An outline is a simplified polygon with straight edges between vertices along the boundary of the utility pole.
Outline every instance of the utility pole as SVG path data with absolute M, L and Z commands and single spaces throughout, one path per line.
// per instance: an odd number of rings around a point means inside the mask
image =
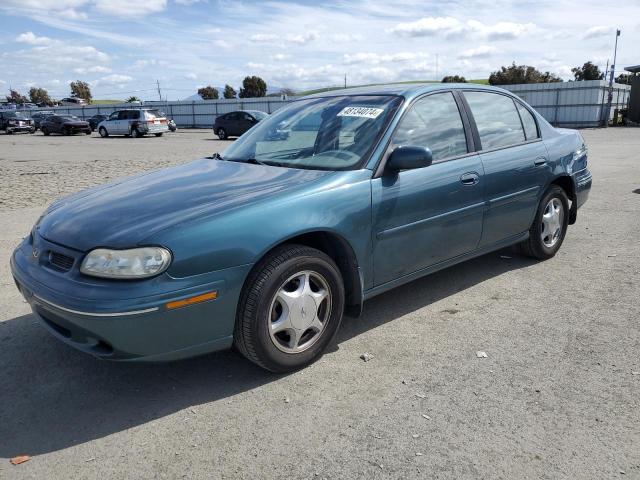
M 159 97 L 159 100 L 162 101 L 161 91 L 160 87 L 159 80 L 157 80 L 157 89 Z
M 347 86 L 347 76 L 345 73 L 344 78 L 344 87 L 346 90 Z
M 613 86 L 615 71 L 615 67 L 617 52 L 617 48 L 618 38 L 622 32 L 617 28 L 616 33 L 614 52 L 614 58 L 610 68 L 610 73 L 608 95 L 608 99 L 605 120 L 605 127 L 608 127 L 609 120 L 611 111 L 613 91 Z

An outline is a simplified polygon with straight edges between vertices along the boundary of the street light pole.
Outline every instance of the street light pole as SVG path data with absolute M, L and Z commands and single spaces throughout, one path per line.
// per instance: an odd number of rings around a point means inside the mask
M 616 35 L 614 51 L 614 58 L 610 68 L 610 73 L 608 93 L 608 100 L 605 119 L 605 127 L 608 127 L 609 120 L 611 111 L 613 91 L 613 86 L 615 71 L 615 67 L 617 52 L 617 48 L 618 38 L 622 32 L 618 29 L 616 31 Z

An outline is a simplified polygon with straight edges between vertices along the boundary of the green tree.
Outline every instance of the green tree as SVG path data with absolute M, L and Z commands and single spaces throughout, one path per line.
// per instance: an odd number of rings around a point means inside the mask
M 237 93 L 235 89 L 229 85 L 227 84 L 226 84 L 224 89 L 223 96 L 226 99 L 231 99 L 236 98 Z
M 31 87 L 29 91 L 29 97 L 31 102 L 40 105 L 52 106 L 54 102 L 53 102 L 48 93 L 44 88 Z
M 604 73 L 601 72 L 598 66 L 593 64 L 590 60 L 581 67 L 572 68 L 572 72 L 576 81 L 593 80 L 599 80 L 604 78 Z
M 92 97 L 91 91 L 90 87 L 88 83 L 83 81 L 78 80 L 70 83 L 71 95 L 77 98 L 84 99 L 87 103 L 91 103 Z
M 452 75 L 454 76 L 445 76 L 441 81 L 441 83 L 467 83 L 467 82 L 464 76 Z
M 243 81 L 243 86 L 240 90 L 239 94 L 239 98 L 245 98 L 264 97 L 266 96 L 267 88 L 266 82 L 261 78 L 257 76 L 247 76 Z
M 11 89 L 10 91 L 10 95 L 6 96 L 7 101 L 11 103 L 19 104 L 23 104 L 28 102 L 28 100 L 25 96 L 21 95 L 18 91 Z
M 131 96 L 125 100 L 125 103 L 129 103 L 140 102 L 142 101 L 136 96 Z
M 632 79 L 634 75 L 629 73 L 630 74 L 621 73 L 615 78 L 615 82 L 621 84 L 627 84 L 631 85 Z
M 201 97 L 201 98 L 205 100 L 209 100 L 218 99 L 219 97 L 219 93 L 217 89 L 209 85 L 210 86 L 200 88 L 197 92 Z
M 491 73 L 489 77 L 489 84 L 494 85 L 524 84 L 537 83 L 541 83 L 562 82 L 562 79 L 548 71 L 542 72 L 531 66 L 521 65 L 516 65 L 514 61 L 511 66 L 506 67 L 502 66 L 499 70 Z

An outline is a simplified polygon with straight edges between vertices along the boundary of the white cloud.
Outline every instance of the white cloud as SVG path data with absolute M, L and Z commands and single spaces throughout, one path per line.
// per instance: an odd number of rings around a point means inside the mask
M 228 49 L 232 47 L 232 45 L 228 42 L 227 41 L 222 39 L 218 39 L 213 42 L 213 45 L 216 47 L 224 49 Z
M 476 48 L 473 48 L 462 51 L 459 55 L 459 58 L 465 59 L 472 58 L 485 58 L 490 56 L 496 53 L 497 49 L 494 47 L 484 45 Z
M 105 84 L 114 85 L 127 83 L 132 82 L 133 78 L 127 75 L 116 74 L 112 74 L 101 78 L 93 83 L 96 85 L 101 84 L 99 85 Z
M 184 75 L 185 78 L 191 80 L 195 80 L 197 79 L 197 75 L 195 73 L 191 72 Z
M 401 23 L 390 29 L 389 32 L 398 34 L 403 36 L 414 37 L 429 36 L 438 34 L 451 35 L 459 33 L 464 29 L 464 25 L 457 19 L 452 17 L 425 17 L 412 22 Z
M 583 38 L 587 39 L 592 38 L 596 38 L 606 36 L 614 32 L 613 28 L 609 26 L 595 26 L 586 30 L 583 36 Z
M 29 31 L 19 35 L 16 39 L 17 42 L 32 45 L 50 45 L 53 41 L 52 39 L 43 36 L 41 37 L 36 36 L 33 32 Z
M 110 73 L 112 72 L 111 68 L 103 66 L 97 65 L 98 66 L 87 67 L 83 67 L 75 68 L 73 71 L 78 74 L 97 73 Z
M 101 13 L 121 17 L 140 17 L 155 13 L 162 12 L 167 7 L 167 0 L 145 0 L 141 2 L 133 2 L 130 0 L 97 0 L 95 4 L 96 10 Z
M 412 61 L 419 57 L 423 57 L 426 55 L 419 52 L 400 52 L 392 54 L 380 54 L 369 52 L 360 52 L 362 53 L 348 54 L 344 54 L 343 59 L 344 63 L 348 65 L 359 64 L 365 63 L 365 64 L 398 63 Z
M 473 20 L 467 21 L 467 26 L 470 30 L 478 32 L 490 40 L 502 40 L 515 39 L 534 30 L 536 26 L 532 23 L 499 22 L 492 25 L 486 25 L 481 22 Z
M 190 6 L 194 4 L 198 3 L 203 0 L 174 0 L 175 3 L 178 4 L 186 6 Z
M 418 37 L 440 35 L 449 37 L 469 33 L 476 33 L 490 40 L 499 40 L 514 39 L 534 29 L 535 25 L 532 23 L 499 22 L 492 25 L 488 25 L 476 20 L 470 20 L 463 22 L 453 17 L 425 17 L 412 22 L 398 24 L 387 32 L 394 33 L 402 36 L 413 37 Z
M 283 44 L 287 43 L 292 44 L 303 45 L 313 41 L 319 38 L 318 32 L 313 31 L 302 34 L 288 34 L 283 37 L 275 34 L 262 33 L 254 34 L 249 37 L 249 40 L 253 42 L 264 43 L 272 43 Z
M 281 61 L 287 59 L 291 57 L 291 55 L 287 54 L 279 53 L 271 56 L 272 60 Z

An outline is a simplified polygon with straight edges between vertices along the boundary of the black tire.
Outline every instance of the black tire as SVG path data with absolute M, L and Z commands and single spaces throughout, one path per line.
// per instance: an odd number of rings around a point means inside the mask
M 70 130 L 68 128 L 64 128 L 62 132 L 63 134 L 63 135 L 67 136 L 71 134 Z
M 164 133 L 155 133 L 154 135 L 157 137 L 161 137 L 163 134 Z
M 50 133 L 47 128 L 42 128 L 41 130 L 43 134 L 43 135 L 48 136 L 50 135 Z
M 544 194 L 539 204 L 534 221 L 529 231 L 529 238 L 520 244 L 521 250 L 526 255 L 541 260 L 545 260 L 553 257 L 561 247 L 568 227 L 569 215 L 569 201 L 566 192 L 560 187 L 556 185 L 551 185 Z M 552 246 L 546 246 L 542 238 L 543 230 L 543 216 L 548 205 L 554 199 L 558 199 L 562 207 L 562 218 L 560 227 L 560 231 L 555 242 Z
M 109 136 L 109 134 L 105 127 L 100 127 L 99 129 L 99 133 L 101 137 L 105 138 Z
M 223 128 L 219 128 L 216 133 L 220 140 L 224 140 L 228 138 L 228 136 L 226 130 Z
M 272 372 L 282 373 L 297 370 L 311 363 L 319 358 L 335 336 L 342 320 L 345 297 L 343 282 L 340 272 L 334 261 L 321 251 L 310 247 L 292 244 L 282 246 L 275 249 L 257 264 L 248 277 L 242 292 L 238 307 L 234 335 L 234 345 L 247 359 Z M 269 333 L 270 323 L 269 314 L 271 303 L 277 291 L 288 278 L 304 270 L 316 272 L 326 279 L 331 297 L 331 307 L 327 314 L 326 323 L 317 340 L 305 350 L 298 353 L 285 353 L 274 344 Z
M 142 135 L 137 128 L 138 127 L 135 127 L 131 129 L 131 137 L 135 138 L 139 138 L 143 136 Z
M 89 131 L 85 131 L 86 136 L 87 135 L 91 135 L 92 134 L 92 130 L 87 130 Z

